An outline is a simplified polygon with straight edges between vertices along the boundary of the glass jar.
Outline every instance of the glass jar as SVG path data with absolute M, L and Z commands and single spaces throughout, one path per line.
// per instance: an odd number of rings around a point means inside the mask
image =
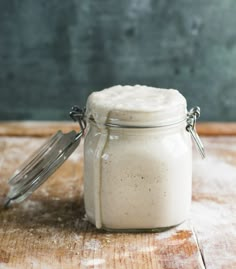
M 148 230 L 159 231 L 178 225 L 187 218 L 191 203 L 192 169 L 192 152 L 191 135 L 196 143 L 202 156 L 204 156 L 204 150 L 200 140 L 195 130 L 195 124 L 201 110 L 197 107 L 187 112 L 185 99 L 177 90 L 167 90 L 135 85 L 137 86 L 118 86 L 91 94 L 87 102 L 86 111 L 74 106 L 70 116 L 79 122 L 81 127 L 81 132 L 77 134 L 73 131 L 67 134 L 58 133 L 42 147 L 40 151 L 31 158 L 24 167 L 16 172 L 10 180 L 11 188 L 6 201 L 6 206 L 12 201 L 21 201 L 27 197 L 39 186 L 63 163 L 79 144 L 81 137 L 85 132 L 84 157 L 84 191 L 85 209 L 89 220 L 99 229 L 119 231 L 144 231 Z
M 168 102 L 164 105 L 165 100 L 161 102 L 162 110 L 143 108 L 141 112 L 122 106 L 113 110 L 109 107 L 108 117 L 103 117 L 99 122 L 99 116 L 95 121 L 93 114 L 98 115 L 101 110 L 101 105 L 104 114 L 104 102 L 99 106 L 101 92 L 88 101 L 87 109 L 90 111 L 88 131 L 86 135 L 84 149 L 85 166 L 84 173 L 84 191 L 85 207 L 88 218 L 98 228 L 102 228 L 106 230 L 130 231 L 157 230 L 163 230 L 181 223 L 187 218 L 191 203 L 192 169 L 192 147 L 190 133 L 186 131 L 186 105 L 185 100 L 178 92 L 171 90 L 162 90 L 158 89 L 157 96 L 164 93 L 167 100 L 172 98 L 172 109 L 170 109 Z M 145 101 L 146 92 L 143 101 L 148 107 L 149 97 Z M 129 94 L 134 98 L 140 92 Z M 117 99 L 109 93 L 108 99 Z M 120 90 L 118 97 L 122 94 L 124 90 Z M 104 95 L 101 100 L 107 100 Z M 101 121 L 106 118 L 105 122 Z

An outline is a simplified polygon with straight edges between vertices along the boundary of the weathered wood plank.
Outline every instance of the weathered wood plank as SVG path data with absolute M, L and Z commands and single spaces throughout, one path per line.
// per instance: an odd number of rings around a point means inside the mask
M 234 122 L 199 122 L 197 125 L 197 129 L 199 134 L 203 136 L 235 136 L 236 134 L 236 123 Z
M 0 268 L 118 268 L 205 268 L 196 242 L 198 237 L 207 269 L 232 269 L 236 268 L 236 198 L 235 194 L 236 184 L 236 137 L 211 137 L 203 139 L 207 154 L 207 158 L 203 162 L 195 152 L 193 170 L 193 201 L 190 221 L 176 228 L 161 234 L 115 234 L 98 232 L 85 220 L 82 196 L 82 169 L 83 163 L 81 146 L 48 182 L 43 185 L 31 198 L 20 205 L 15 205 L 9 210 L 0 209 Z M 10 176 L 13 170 L 36 148 L 45 141 L 45 138 L 19 137 L 0 137 L 0 201 L 1 205 L 7 189 L 6 179 Z M 195 233 L 191 226 L 195 227 Z
M 82 147 L 80 147 L 64 165 L 57 171 L 55 175 L 38 190 L 31 198 L 19 205 L 14 205 L 8 210 L 0 209 L 0 268 L 32 268 L 36 269 L 57 268 L 69 269 L 78 268 L 106 268 L 175 269 L 203 269 L 204 267 L 193 230 L 190 222 L 186 222 L 176 228 L 163 233 L 141 233 L 135 234 L 107 233 L 98 231 L 86 221 L 84 212 L 83 201 L 82 168 L 83 164 Z M 18 137 L 0 137 L 0 195 L 1 205 L 7 190 L 6 181 L 14 169 L 36 148 L 44 142 L 44 138 Z
M 236 136 L 233 137 L 210 137 L 204 140 L 204 144 L 206 148 L 207 157 L 203 162 L 198 155 L 194 155 L 193 176 L 193 199 L 191 215 L 191 220 L 196 230 L 205 260 L 207 269 L 236 269 Z
M 78 123 L 73 123 L 72 121 L 56 122 L 46 122 L 26 121 L 8 121 L 4 122 L 0 122 L 0 136 L 26 136 L 43 137 L 50 136 L 57 132 L 58 130 L 62 130 L 64 132 L 68 132 L 72 130 L 76 130 L 78 131 L 80 130 L 79 125 Z

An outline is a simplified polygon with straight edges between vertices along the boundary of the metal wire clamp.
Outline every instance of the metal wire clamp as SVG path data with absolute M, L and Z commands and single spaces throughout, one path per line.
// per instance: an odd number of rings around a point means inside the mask
M 187 115 L 187 124 L 186 129 L 191 135 L 196 145 L 199 152 L 203 159 L 205 158 L 205 152 L 204 147 L 199 136 L 198 135 L 196 129 L 196 122 L 197 120 L 200 116 L 200 107 L 196 106 L 196 107 L 191 108 Z

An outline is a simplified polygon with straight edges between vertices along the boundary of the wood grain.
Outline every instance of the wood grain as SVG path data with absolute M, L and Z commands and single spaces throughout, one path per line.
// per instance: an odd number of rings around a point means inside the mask
M 69 121 L 59 122 L 49 122 L 21 121 L 7 121 L 5 122 L 0 122 L 0 136 L 28 136 L 41 137 L 45 137 L 50 136 L 54 134 L 59 130 L 61 130 L 64 132 L 68 132 L 72 130 L 76 130 L 78 131 L 80 130 L 79 125 L 78 123 L 74 123 Z
M 49 136 L 55 133 L 59 130 L 66 132 L 68 132 L 74 129 L 79 131 L 79 127 L 78 123 L 74 123 L 69 121 L 59 122 L 40 122 L 24 121 L 18 122 L 11 121 L 13 122 L 0 122 L 0 136 L 25 136 L 44 137 Z M 205 136 L 232 136 L 236 135 L 236 123 L 232 122 L 233 123 L 215 122 L 199 122 L 197 125 L 197 129 L 199 134 Z
M 236 194 L 236 136 L 231 137 L 210 137 L 203 140 L 207 153 L 207 157 L 203 162 L 196 153 L 194 154 L 193 173 L 193 200 L 191 214 L 191 220 L 196 230 L 202 251 L 204 256 L 207 269 L 236 269 Z
M 236 123 L 234 122 L 199 122 L 197 125 L 197 130 L 200 135 L 207 136 L 235 136 L 236 134 Z
M 203 263 L 196 239 L 190 222 L 186 222 L 175 228 L 163 233 L 110 233 L 97 230 L 86 220 L 83 203 L 83 192 L 82 175 L 83 159 L 81 146 L 61 168 L 38 190 L 27 200 L 20 204 L 15 204 L 7 210 L 0 209 L 0 268 L 15 268 L 19 269 L 32 268 L 36 269 L 57 268 L 69 269 L 78 268 L 104 268 L 177 269 L 189 268 L 194 269 L 204 269 Z M 0 160 L 1 166 L 0 195 L 2 204 L 8 188 L 6 182 L 14 169 L 37 147 L 44 142 L 44 138 L 18 137 L 0 137 L 0 144 L 1 156 Z

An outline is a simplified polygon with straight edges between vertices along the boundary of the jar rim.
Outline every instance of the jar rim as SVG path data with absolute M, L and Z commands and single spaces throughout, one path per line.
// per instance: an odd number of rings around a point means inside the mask
M 101 126 L 108 124 L 126 126 L 157 126 L 168 125 L 179 121 L 185 118 L 187 114 L 187 103 L 185 98 L 179 91 L 172 89 L 168 89 L 156 88 L 143 85 L 136 85 L 132 86 L 126 85 L 125 86 L 117 85 L 98 92 L 93 92 L 88 98 L 86 106 L 86 114 L 87 118 L 93 117 L 96 123 Z

